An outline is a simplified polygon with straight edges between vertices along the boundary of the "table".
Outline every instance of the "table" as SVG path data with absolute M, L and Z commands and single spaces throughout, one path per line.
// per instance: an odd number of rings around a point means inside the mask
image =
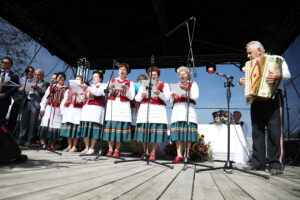
M 227 129 L 227 125 L 202 124 L 198 124 L 198 128 L 199 134 L 204 135 L 204 139 L 205 143 L 211 142 L 211 146 L 213 153 L 214 160 L 218 160 L 225 161 L 227 160 L 227 144 L 228 138 Z M 240 125 L 230 125 L 230 160 L 236 163 L 246 164 L 249 160 L 249 151 L 245 139 L 242 129 Z

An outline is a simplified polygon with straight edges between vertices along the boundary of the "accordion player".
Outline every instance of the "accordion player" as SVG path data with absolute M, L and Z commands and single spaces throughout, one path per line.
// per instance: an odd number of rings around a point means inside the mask
M 278 80 L 273 83 L 268 83 L 266 81 L 269 71 L 278 72 L 282 75 L 282 67 L 283 59 L 278 56 L 264 55 L 266 56 L 261 56 L 249 61 L 245 65 L 245 94 L 247 102 L 251 104 L 254 100 L 264 100 L 269 99 L 274 97 L 274 94 L 280 83 L 281 79 Z

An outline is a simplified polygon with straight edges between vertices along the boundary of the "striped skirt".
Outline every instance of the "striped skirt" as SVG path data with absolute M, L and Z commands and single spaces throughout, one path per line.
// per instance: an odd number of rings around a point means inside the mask
M 197 124 L 195 123 L 190 122 L 189 124 L 189 128 L 187 122 L 183 121 L 179 121 L 171 124 L 171 129 L 170 133 L 171 137 L 171 141 L 180 141 L 197 142 L 198 140 L 198 131 Z
M 59 134 L 60 130 L 59 128 L 50 128 L 49 126 L 48 131 L 46 126 L 40 126 L 39 130 L 37 134 L 37 136 L 39 136 L 41 138 L 51 139 L 55 139 L 59 138 Z
M 80 126 L 78 124 L 74 124 L 69 122 L 66 123 L 64 123 L 61 125 L 60 134 L 61 138 L 62 137 L 79 138 L 81 138 Z
M 102 125 L 100 123 L 84 121 L 81 121 L 80 123 L 81 133 L 81 137 L 84 138 L 88 138 L 100 140 L 101 138 Z
M 106 121 L 105 124 L 103 139 L 104 141 L 121 142 L 130 142 L 131 140 L 131 124 L 130 122 L 112 121 Z
M 168 141 L 167 128 L 167 124 L 149 123 L 147 128 L 147 123 L 138 123 L 136 129 L 135 136 L 135 140 L 136 140 L 140 142 L 155 143 L 161 143 L 166 142 Z M 147 139 L 147 135 L 149 131 L 148 140 Z

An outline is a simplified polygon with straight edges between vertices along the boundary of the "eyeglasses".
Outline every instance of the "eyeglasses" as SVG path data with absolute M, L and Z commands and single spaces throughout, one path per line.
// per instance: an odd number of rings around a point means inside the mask
M 10 64 L 10 62 L 1 61 L 2 64 Z

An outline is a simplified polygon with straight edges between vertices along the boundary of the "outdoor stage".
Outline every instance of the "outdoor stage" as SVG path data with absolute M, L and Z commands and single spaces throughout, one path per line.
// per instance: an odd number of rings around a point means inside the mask
M 87 161 L 78 156 L 79 153 L 65 153 L 61 156 L 47 151 L 23 150 L 23 154 L 28 155 L 29 159 L 27 163 L 10 166 L 0 166 L 0 199 L 76 199 L 207 199 L 232 199 L 230 200 L 239 199 L 283 199 L 287 200 L 300 198 L 300 167 L 286 167 L 284 174 L 276 177 L 272 176 L 269 180 L 248 174 L 235 171 L 231 174 L 227 174 L 223 170 L 195 173 L 195 167 L 191 165 L 186 171 L 182 171 L 182 165 L 174 165 L 174 169 L 170 169 L 165 167 L 154 164 L 146 165 L 146 162 L 134 162 L 115 164 L 113 163 L 114 159 L 110 158 L 106 160 L 94 161 Z M 216 162 L 214 163 L 205 163 L 208 165 L 219 166 L 224 164 Z M 261 173 L 268 174 L 267 172 L 259 172 Z

